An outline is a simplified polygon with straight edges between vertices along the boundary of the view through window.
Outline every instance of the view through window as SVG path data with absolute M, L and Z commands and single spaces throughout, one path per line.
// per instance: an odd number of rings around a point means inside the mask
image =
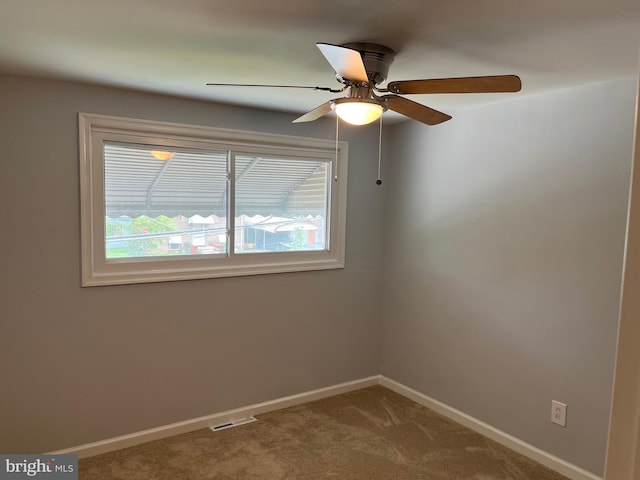
M 314 250 L 323 250 L 326 245 L 326 224 L 328 204 L 329 169 L 326 161 L 273 158 L 251 155 L 232 155 L 228 152 L 159 151 L 135 145 L 105 144 L 104 150 L 105 208 L 105 250 L 107 259 L 164 256 L 168 255 L 229 254 L 229 192 L 228 171 L 235 169 L 234 224 L 234 253 L 251 253 Z
M 336 153 L 335 142 L 280 136 L 81 114 L 81 192 L 83 247 L 83 285 L 94 285 L 155 281 L 332 268 L 341 268 L 344 263 L 344 231 L 346 207 L 346 184 L 332 181 L 337 153 L 342 168 L 340 178 L 346 178 L 346 148 L 343 142 Z

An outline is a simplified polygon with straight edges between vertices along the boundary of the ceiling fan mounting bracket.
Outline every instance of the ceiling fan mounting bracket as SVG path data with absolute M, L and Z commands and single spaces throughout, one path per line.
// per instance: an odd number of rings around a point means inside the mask
M 360 42 L 354 42 L 341 45 L 344 47 L 356 50 L 360 53 L 364 64 L 367 75 L 370 81 L 374 86 L 383 83 L 387 78 L 390 66 L 393 62 L 395 57 L 395 52 L 388 47 L 374 43 Z

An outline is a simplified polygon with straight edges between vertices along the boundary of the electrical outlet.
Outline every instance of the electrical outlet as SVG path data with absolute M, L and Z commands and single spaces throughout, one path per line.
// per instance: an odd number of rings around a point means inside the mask
M 551 422 L 552 422 L 561 426 L 564 427 L 566 426 L 566 415 L 567 405 L 556 400 L 552 400 L 551 417 Z

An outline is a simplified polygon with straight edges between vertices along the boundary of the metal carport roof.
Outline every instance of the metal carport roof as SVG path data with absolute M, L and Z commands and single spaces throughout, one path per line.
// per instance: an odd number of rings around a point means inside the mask
M 227 177 L 227 152 L 176 151 L 171 159 L 162 161 L 153 156 L 149 148 L 128 145 L 108 144 L 104 146 L 105 160 L 105 195 L 106 215 L 113 218 L 125 215 L 132 217 L 143 215 L 152 216 L 165 215 L 172 217 L 180 215 L 189 217 L 197 214 L 206 217 L 210 215 L 226 215 Z M 236 214 L 255 215 L 291 214 L 308 215 L 324 214 L 328 186 L 329 166 L 326 162 L 243 155 L 236 155 Z

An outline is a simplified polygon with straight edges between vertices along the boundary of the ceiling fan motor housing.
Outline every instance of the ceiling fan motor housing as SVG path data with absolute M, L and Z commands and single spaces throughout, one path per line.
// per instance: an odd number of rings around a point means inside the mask
M 341 46 L 355 50 L 360 52 L 369 80 L 375 85 L 379 85 L 387 79 L 389 68 L 395 57 L 395 52 L 391 49 L 382 45 L 372 43 L 360 42 L 348 43 Z

